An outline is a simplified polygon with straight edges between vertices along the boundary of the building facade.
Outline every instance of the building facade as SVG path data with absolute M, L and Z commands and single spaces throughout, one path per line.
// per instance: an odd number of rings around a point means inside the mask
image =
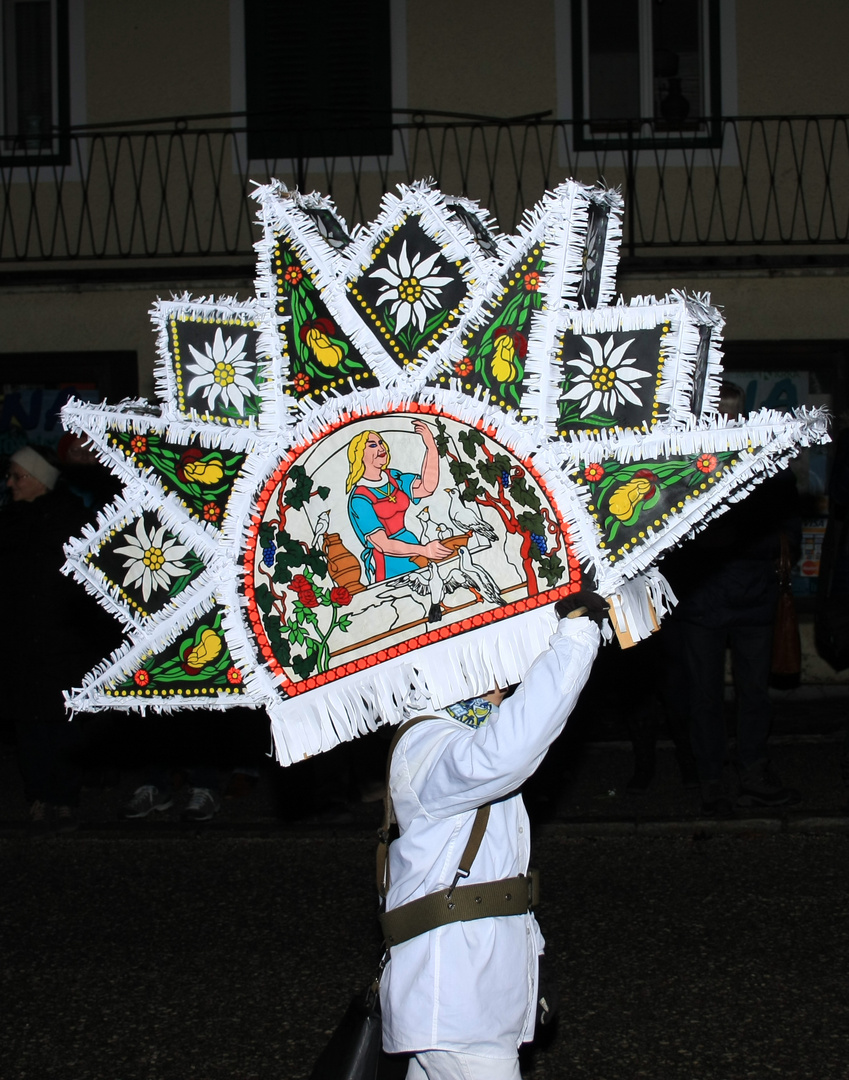
M 509 232 L 543 192 L 568 176 L 621 187 L 626 204 L 619 287 L 625 299 L 679 289 L 710 294 L 726 315 L 726 368 L 745 387 L 750 405 L 828 404 L 840 415 L 847 407 L 849 359 L 849 72 L 842 56 L 849 33 L 849 4 L 782 0 L 541 0 L 520 7 L 500 0 L 372 0 L 366 5 L 324 3 L 320 16 L 277 0 L 2 0 L 2 139 L 0 143 L 0 315 L 2 319 L 0 452 L 40 426 L 56 433 L 56 411 L 69 391 L 153 398 L 154 338 L 147 312 L 156 296 L 253 295 L 253 185 L 277 177 L 290 186 L 332 194 L 349 226 L 375 215 L 382 193 L 398 182 L 433 176 L 444 191 L 477 198 Z M 800 477 L 813 518 L 824 511 L 826 458 L 801 462 Z M 815 678 L 828 677 L 807 649 Z

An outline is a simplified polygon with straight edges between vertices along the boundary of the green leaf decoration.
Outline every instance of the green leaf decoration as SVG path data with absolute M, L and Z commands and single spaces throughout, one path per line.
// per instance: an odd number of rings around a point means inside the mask
M 467 457 L 474 461 L 477 456 L 477 449 L 485 443 L 482 435 L 476 428 L 471 428 L 459 433 L 458 439 Z
M 234 665 L 225 639 L 222 624 L 222 611 L 218 607 L 198 620 L 158 654 L 142 661 L 127 677 L 111 684 L 106 691 L 110 696 L 130 696 L 148 699 L 165 698 L 175 699 L 238 694 L 242 693 L 243 672 Z
M 324 578 L 327 574 L 327 561 L 323 554 L 317 550 L 312 549 L 304 553 L 304 565 L 308 567 L 318 578 Z
M 246 459 L 246 453 L 220 448 L 214 450 L 200 446 L 198 438 L 187 445 L 173 443 L 155 432 L 135 433 L 131 431 L 115 431 L 110 434 L 110 443 L 118 448 L 141 470 L 151 468 L 165 490 L 177 494 L 193 516 L 217 528 L 221 527 L 233 486 L 240 475 Z
M 511 481 L 510 490 L 511 498 L 517 505 L 530 507 L 534 510 L 539 510 L 541 504 L 538 496 L 534 490 L 529 486 L 523 477 L 517 477 Z
M 603 465 L 590 463 L 583 466 L 573 475 L 579 484 L 586 484 L 592 494 L 589 509 L 602 522 L 600 547 L 617 555 L 637 547 L 646 540 L 648 529 L 660 529 L 672 513 L 683 510 L 687 502 L 705 496 L 718 478 L 738 462 L 739 451 L 727 451 L 716 453 L 704 453 L 694 456 L 622 463 L 615 460 L 605 461 Z
M 464 483 L 472 477 L 474 471 L 472 467 L 469 463 L 460 461 L 455 459 L 451 461 L 449 467 L 451 474 L 456 486 L 462 487 Z
M 450 450 L 450 441 L 445 424 L 436 416 L 435 421 L 437 429 L 437 434 L 435 437 L 435 442 L 440 459 L 447 457 Z
M 289 315 L 289 320 L 282 327 L 289 363 L 290 392 L 296 397 L 322 398 L 329 391 L 339 392 L 343 388 L 378 386 L 379 382 L 353 344 L 342 331 L 324 302 L 309 270 L 289 241 L 279 238 L 274 253 L 279 315 Z
M 539 559 L 537 571 L 539 577 L 544 580 L 549 588 L 552 588 L 560 582 L 564 572 L 564 566 L 562 561 L 556 553 L 550 555 Z
M 488 398 L 492 403 L 504 403 L 509 408 L 518 408 L 521 400 L 521 384 L 524 374 L 521 340 L 529 338 L 533 313 L 542 307 L 542 299 L 539 287 L 545 263 L 542 253 L 543 244 L 537 244 L 525 258 L 515 264 L 501 279 L 501 291 L 495 301 L 487 307 L 485 321 L 481 329 L 471 331 L 462 341 L 465 354 L 473 365 L 473 374 L 466 376 L 472 386 L 482 385 L 490 391 Z M 493 368 L 493 361 L 496 351 L 496 331 L 507 329 L 513 338 L 512 353 L 513 371 L 509 380 L 500 382 Z
M 307 654 L 293 657 L 291 665 L 298 677 L 304 679 L 311 675 L 316 669 L 318 662 L 318 656 L 316 652 L 308 652 Z
M 289 475 L 291 486 L 286 493 L 286 503 L 296 510 L 300 510 L 310 497 L 312 489 L 312 480 L 302 466 L 296 465 L 291 468 Z

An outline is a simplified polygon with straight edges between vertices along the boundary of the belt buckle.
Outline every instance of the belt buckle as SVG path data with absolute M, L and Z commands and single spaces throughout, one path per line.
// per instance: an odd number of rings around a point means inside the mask
M 530 869 L 527 876 L 528 894 L 528 910 L 532 911 L 539 900 L 540 871 L 536 869 Z

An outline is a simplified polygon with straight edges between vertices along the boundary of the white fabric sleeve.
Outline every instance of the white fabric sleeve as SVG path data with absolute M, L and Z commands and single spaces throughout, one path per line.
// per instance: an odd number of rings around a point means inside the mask
M 587 680 L 600 643 L 600 630 L 589 618 L 561 619 L 546 651 L 537 658 L 514 695 L 503 702 L 496 716 L 477 730 L 446 724 L 439 738 L 409 770 L 411 786 L 425 813 L 438 818 L 455 815 L 508 795 L 535 771 L 552 741 L 560 734 Z M 408 745 L 398 747 L 410 767 L 418 757 L 415 742 L 428 743 L 427 724 L 414 726 L 403 741 Z

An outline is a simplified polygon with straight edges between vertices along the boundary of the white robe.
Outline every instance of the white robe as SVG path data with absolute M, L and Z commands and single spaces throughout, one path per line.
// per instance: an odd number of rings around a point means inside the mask
M 493 801 L 487 829 L 467 883 L 488 881 L 528 872 L 530 848 L 528 817 L 517 788 L 536 770 L 551 742 L 562 730 L 587 679 L 599 645 L 600 632 L 593 622 L 584 617 L 560 621 L 548 649 L 534 662 L 520 688 L 476 730 L 440 711 L 439 718 L 414 725 L 399 741 L 392 760 L 390 788 L 400 833 L 389 849 L 390 879 L 387 910 L 451 885 L 470 833 L 476 808 Z M 392 948 L 381 986 L 384 1048 L 391 1053 L 437 1049 L 513 1058 L 519 1044 L 533 1037 L 538 959 L 544 943 L 535 918 L 529 915 L 491 918 L 442 926 Z

